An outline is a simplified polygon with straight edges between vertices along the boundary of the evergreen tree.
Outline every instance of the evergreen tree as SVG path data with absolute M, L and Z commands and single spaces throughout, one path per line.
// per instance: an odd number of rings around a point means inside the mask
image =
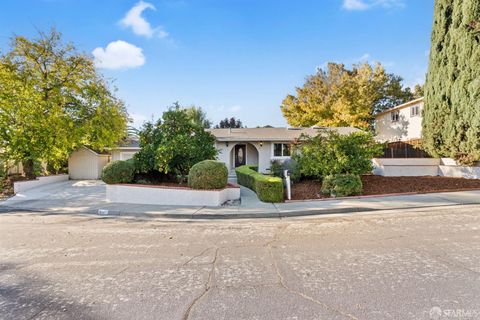
M 452 157 L 465 164 L 471 164 L 475 161 L 480 160 L 480 0 L 436 0 L 435 5 L 433 26 L 431 38 L 430 63 L 425 86 L 425 105 L 423 113 L 423 143 L 426 151 L 436 156 Z
M 220 121 L 219 124 L 216 125 L 215 128 L 242 128 L 244 127 L 241 121 L 242 120 L 236 119 L 233 117 L 229 118 L 231 119 L 225 118 L 225 119 Z

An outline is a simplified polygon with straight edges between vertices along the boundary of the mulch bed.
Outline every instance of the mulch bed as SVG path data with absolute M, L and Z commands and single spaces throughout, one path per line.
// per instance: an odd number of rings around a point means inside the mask
M 376 195 L 402 193 L 423 193 L 449 191 L 462 190 L 469 190 L 480 189 L 480 179 L 471 179 L 444 177 L 387 177 L 371 175 L 364 175 L 361 177 L 363 185 L 363 191 L 362 195 Z M 329 196 L 324 195 L 320 192 L 321 188 L 321 182 L 314 180 L 305 180 L 292 184 L 292 200 L 301 200 L 329 198 Z

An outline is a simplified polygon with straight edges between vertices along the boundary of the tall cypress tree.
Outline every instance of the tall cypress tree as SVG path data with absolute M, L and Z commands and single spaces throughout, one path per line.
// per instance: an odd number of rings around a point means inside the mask
M 434 156 L 453 157 L 463 163 L 468 164 L 480 159 L 480 0 L 436 0 L 435 5 L 433 26 L 431 38 L 430 60 L 425 89 L 425 102 L 423 122 L 423 141 L 425 149 Z

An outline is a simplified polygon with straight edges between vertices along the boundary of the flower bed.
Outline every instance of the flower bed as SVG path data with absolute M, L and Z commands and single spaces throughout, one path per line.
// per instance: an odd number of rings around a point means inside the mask
M 111 184 L 106 186 L 107 201 L 115 203 L 145 204 L 158 205 L 200 206 L 220 206 L 226 202 L 240 199 L 240 187 L 229 183 L 226 188 L 211 190 L 203 190 L 193 189 L 185 186 L 169 184 L 167 185 L 152 185 L 130 184 Z
M 480 179 L 469 179 L 433 176 L 413 177 L 389 177 L 370 175 L 362 175 L 363 190 L 362 195 L 380 195 L 402 193 L 425 193 L 449 191 L 470 190 L 480 189 Z M 292 200 L 304 200 L 330 198 L 330 196 L 321 193 L 321 182 L 314 180 L 306 180 L 292 184 Z

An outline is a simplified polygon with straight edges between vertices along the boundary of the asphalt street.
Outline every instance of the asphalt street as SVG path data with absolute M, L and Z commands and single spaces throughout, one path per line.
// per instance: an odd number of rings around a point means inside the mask
M 272 219 L 189 221 L 166 221 L 73 214 L 7 213 L 0 214 L 0 319 L 367 319 L 480 319 L 480 205 L 450 207 L 302 218 Z

